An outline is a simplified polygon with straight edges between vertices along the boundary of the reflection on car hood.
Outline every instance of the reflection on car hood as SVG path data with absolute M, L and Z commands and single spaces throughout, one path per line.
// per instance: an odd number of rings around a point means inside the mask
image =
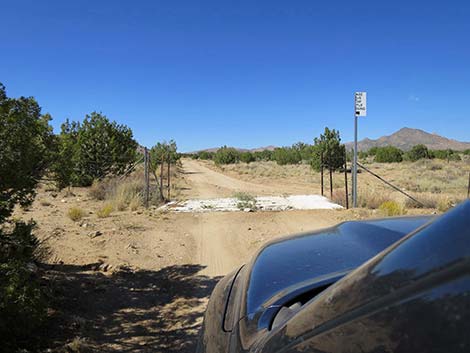
M 277 293 L 295 284 L 333 273 L 346 272 L 355 268 L 407 234 L 431 220 L 430 216 L 404 217 L 366 221 L 346 222 L 330 228 L 313 233 L 305 234 L 282 239 L 266 245 L 258 254 L 251 263 L 251 272 L 248 281 L 245 313 L 249 315 L 259 310 L 267 300 Z

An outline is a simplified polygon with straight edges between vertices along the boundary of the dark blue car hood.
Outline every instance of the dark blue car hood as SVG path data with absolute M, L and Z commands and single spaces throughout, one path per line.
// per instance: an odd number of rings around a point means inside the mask
M 264 309 L 275 295 L 304 282 L 319 280 L 328 276 L 343 275 L 357 267 L 407 234 L 431 220 L 430 216 L 420 217 L 401 217 L 367 221 L 345 222 L 334 227 L 311 233 L 286 238 L 270 243 L 261 249 L 249 266 L 250 274 L 246 282 L 245 315 L 249 316 Z

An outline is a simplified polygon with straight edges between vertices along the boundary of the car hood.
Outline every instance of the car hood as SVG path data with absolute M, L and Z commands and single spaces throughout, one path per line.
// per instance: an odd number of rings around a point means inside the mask
M 337 280 L 398 240 L 431 220 L 430 216 L 402 217 L 364 221 L 344 222 L 334 227 L 311 233 L 288 237 L 269 243 L 259 251 L 257 255 L 248 266 L 248 274 L 245 285 L 246 290 L 243 316 L 252 316 L 264 310 L 275 302 L 275 298 L 298 287 L 314 283 L 320 284 L 324 281 L 330 279 Z

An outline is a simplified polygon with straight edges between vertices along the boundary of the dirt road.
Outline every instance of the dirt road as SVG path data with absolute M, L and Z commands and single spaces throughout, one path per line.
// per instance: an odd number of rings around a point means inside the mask
M 184 175 L 191 186 L 184 195 L 188 198 L 205 198 L 228 197 L 232 196 L 237 192 L 244 192 L 256 195 L 270 195 L 282 193 L 280 189 L 272 186 L 252 183 L 231 177 L 211 169 L 196 160 L 188 159 L 183 159 L 182 162 Z
M 325 227 L 346 219 L 361 216 L 352 212 L 328 210 L 273 212 L 163 213 L 155 209 L 132 211 L 115 211 L 108 218 L 99 218 L 96 214 L 105 202 L 92 199 L 86 189 L 74 189 L 72 197 L 64 191 L 58 195 L 44 188 L 39 190 L 37 201 L 23 216 L 35 219 L 38 225 L 36 233 L 46 246 L 50 254 L 44 276 L 52 289 L 52 302 L 50 326 L 42 336 L 50 339 L 52 352 L 62 352 L 65 345 L 69 351 L 110 352 L 193 352 L 199 326 L 208 297 L 219 278 L 246 262 L 266 242 L 280 236 Z M 183 160 L 183 174 L 186 197 L 204 198 L 232 196 L 237 190 L 256 194 L 283 194 L 278 186 L 255 184 L 224 175 L 194 161 Z M 74 222 L 66 216 L 70 207 L 79 207 L 87 214 L 80 222 Z

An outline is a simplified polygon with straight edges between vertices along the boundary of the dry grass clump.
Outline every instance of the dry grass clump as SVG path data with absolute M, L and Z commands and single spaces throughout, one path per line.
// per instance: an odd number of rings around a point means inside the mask
M 456 205 L 463 201 L 463 198 L 454 195 L 440 194 L 436 194 L 428 192 L 418 193 L 419 194 L 414 195 L 416 199 L 422 203 L 423 205 L 418 204 L 410 199 L 405 199 L 405 206 L 409 208 L 424 208 L 435 209 L 441 212 L 445 212 Z
M 76 207 L 73 207 L 68 210 L 67 215 L 72 221 L 76 222 L 81 220 L 85 215 L 86 214 L 85 211 L 80 208 Z
M 346 196 L 345 191 L 344 189 L 340 189 L 338 190 L 334 190 L 333 195 L 331 201 L 335 203 L 344 207 L 346 207 Z
M 130 179 L 118 185 L 115 190 L 110 200 L 110 201 L 118 211 L 122 211 L 126 209 L 132 202 L 134 208 L 141 198 L 142 191 L 144 187 L 143 182 L 135 179 L 134 180 Z
M 114 210 L 123 211 L 129 207 L 132 210 L 136 210 L 142 203 L 142 191 L 144 188 L 144 180 L 142 175 L 136 175 L 123 180 L 113 179 L 107 179 L 100 181 L 95 181 L 89 190 L 89 195 L 93 198 L 99 200 L 106 200 Z
M 374 209 L 378 209 L 383 203 L 390 200 L 390 196 L 387 196 L 388 192 L 384 192 L 383 190 L 378 190 L 370 188 L 364 190 L 360 190 L 358 193 L 358 206 L 364 208 Z
M 114 209 L 112 205 L 110 204 L 105 204 L 104 206 L 97 211 L 97 213 L 96 213 L 99 218 L 105 218 L 110 216 Z
M 131 199 L 129 203 L 129 209 L 132 211 L 136 211 L 141 205 L 142 207 L 143 202 L 142 201 L 142 197 L 139 195 L 134 195 Z
M 114 178 L 114 179 L 95 180 L 91 186 L 88 191 L 89 196 L 97 200 L 105 200 L 109 198 L 116 188 L 118 184 L 118 180 Z
M 398 216 L 406 214 L 406 209 L 402 205 L 395 201 L 390 200 L 383 202 L 379 207 L 379 209 L 384 215 L 389 216 Z

